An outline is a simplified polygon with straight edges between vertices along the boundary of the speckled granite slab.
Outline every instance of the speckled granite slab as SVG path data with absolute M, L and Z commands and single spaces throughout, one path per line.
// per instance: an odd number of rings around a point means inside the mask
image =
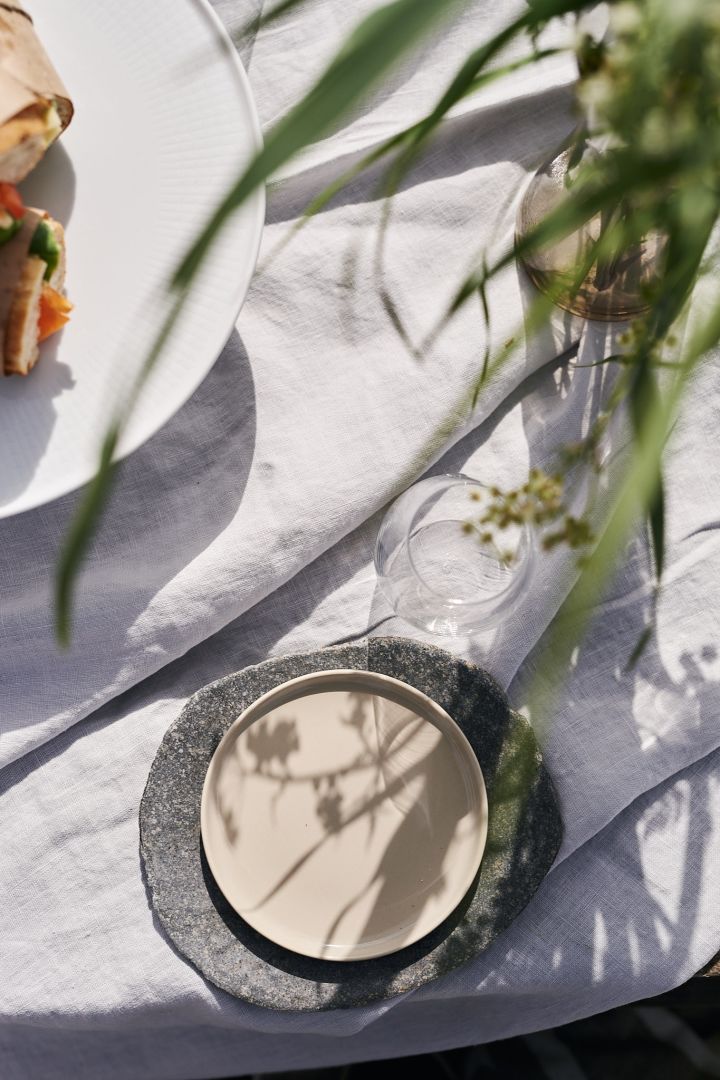
M 489 675 L 439 649 L 401 638 L 372 638 L 362 642 L 264 662 L 211 684 L 194 695 L 167 733 L 154 760 L 140 808 L 140 845 L 150 897 L 159 921 L 174 945 L 209 981 L 238 998 L 270 1009 L 307 1011 L 361 1005 L 411 990 L 459 966 L 484 950 L 507 927 L 528 902 L 552 864 L 562 838 L 562 825 L 556 797 L 529 724 L 510 709 L 504 694 Z M 199 815 L 204 776 L 218 742 L 231 723 L 253 700 L 285 681 L 315 670 L 368 669 L 408 682 L 438 702 L 461 727 L 480 760 L 489 796 L 489 828 L 486 849 L 476 880 L 457 910 L 421 941 L 387 957 L 344 963 L 310 959 L 287 951 L 259 935 L 232 910 L 214 882 L 202 850 Z

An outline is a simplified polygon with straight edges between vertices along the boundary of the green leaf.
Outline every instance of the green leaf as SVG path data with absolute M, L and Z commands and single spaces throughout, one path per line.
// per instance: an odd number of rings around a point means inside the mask
M 311 218 L 321 211 L 352 181 L 398 147 L 414 129 L 414 125 L 398 133 L 376 147 L 324 188 L 306 207 L 301 216 L 278 243 L 263 262 L 262 266 L 264 270 L 279 255 Z
M 119 434 L 117 427 L 113 426 L 106 434 L 103 444 L 97 473 L 84 494 L 79 511 L 74 518 L 63 548 L 56 573 L 55 598 L 56 637 L 61 647 L 68 647 L 71 639 L 71 604 L 74 582 L 87 547 L 101 517 L 109 496 L 113 469 L 113 457 L 117 446 Z
M 268 134 L 264 146 L 223 200 L 179 266 L 172 283 L 175 288 L 188 285 L 225 221 L 253 191 L 301 149 L 323 136 L 362 99 L 391 67 L 441 21 L 449 21 L 467 0 L 394 0 L 370 14 L 360 23 L 310 91 Z
M 321 211 L 346 187 L 355 179 L 396 150 L 411 142 L 420 150 L 422 144 L 418 136 L 423 135 L 423 140 L 427 139 L 435 128 L 428 128 L 424 119 L 401 130 L 374 148 L 329 184 L 310 201 L 300 217 L 263 262 L 264 269 L 279 255 L 311 218 Z M 526 56 L 478 76 L 467 87 L 455 100 L 448 99 L 447 111 L 463 97 L 477 92 L 490 82 L 520 70 L 532 63 L 558 54 L 564 50 L 550 48 Z M 383 185 L 383 191 L 387 196 L 393 184 L 387 177 Z M 436 128 L 442 121 L 445 114 L 439 113 L 436 105 Z M 380 228 L 380 234 L 387 226 L 388 216 L 384 214 Z
M 444 93 L 429 114 L 415 127 L 409 144 L 390 171 L 386 183 L 385 194 L 389 196 L 395 193 L 403 176 L 408 172 L 427 140 L 452 107 L 471 92 L 475 92 L 487 83 L 525 66 L 535 57 L 536 53 L 491 72 L 483 72 L 484 68 L 509 41 L 526 29 L 528 15 L 524 15 L 499 33 L 487 43 L 470 53 Z
M 400 146 L 402 151 L 387 171 L 382 188 L 384 203 L 376 241 L 374 269 L 381 300 L 400 338 L 415 358 L 423 358 L 429 339 L 418 347 L 414 345 L 385 282 L 384 267 L 385 241 L 391 218 L 392 199 L 403 180 L 451 108 L 463 98 L 478 91 L 491 82 L 518 71 L 535 61 L 560 53 L 559 49 L 549 49 L 534 53 L 487 72 L 479 70 L 525 22 L 521 20 L 508 31 L 501 33 L 488 45 L 474 52 L 469 60 L 465 62 L 436 106 L 425 119 L 400 133 L 391 140 L 393 148 Z M 477 289 L 486 317 L 486 329 L 490 326 L 485 285 L 481 283 Z M 490 361 L 489 345 L 490 339 L 488 332 L 486 353 L 482 367 L 484 377 Z M 386 145 L 378 149 L 380 154 L 385 154 Z
M 267 11 L 262 11 L 257 19 L 249 24 L 249 28 L 264 27 L 276 22 L 297 7 L 307 5 L 312 0 L 282 0 Z
M 116 466 L 114 458 L 123 431 L 146 381 L 159 359 L 180 315 L 185 297 L 184 290 L 172 304 L 126 400 L 118 409 L 103 439 L 97 473 L 84 492 L 64 543 L 56 571 L 55 588 L 55 619 L 56 637 L 61 647 L 69 647 L 71 637 L 72 603 L 76 578 L 110 496 Z

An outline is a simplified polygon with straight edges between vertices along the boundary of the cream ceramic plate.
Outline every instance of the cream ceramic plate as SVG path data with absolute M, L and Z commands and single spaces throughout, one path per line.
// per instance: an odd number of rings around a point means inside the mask
M 39 505 L 87 482 L 95 471 L 99 439 L 113 403 L 125 391 L 162 316 L 156 296 L 203 222 L 260 143 L 259 128 L 247 80 L 233 47 L 207 2 L 196 0 L 26 0 L 40 35 L 73 98 L 76 112 L 69 129 L 21 187 L 27 202 L 46 208 L 67 226 L 68 266 L 67 291 L 76 306 L 71 326 L 43 347 L 40 365 L 26 378 L 0 378 L 0 518 Z M 233 326 L 254 270 L 264 215 L 264 195 L 259 191 L 237 214 L 213 252 L 184 317 L 144 395 L 120 450 L 125 455 L 149 438 L 184 403 L 211 368 Z
M 436 927 L 460 903 L 478 871 L 487 832 L 487 799 L 481 770 L 468 741 L 449 715 L 429 698 L 400 681 L 371 672 L 350 670 L 315 673 L 287 682 L 257 700 L 233 723 L 215 752 L 205 780 L 201 808 L 201 832 L 206 855 L 216 881 L 230 904 L 251 926 L 280 945 L 307 956 L 344 961 L 381 956 L 411 944 Z

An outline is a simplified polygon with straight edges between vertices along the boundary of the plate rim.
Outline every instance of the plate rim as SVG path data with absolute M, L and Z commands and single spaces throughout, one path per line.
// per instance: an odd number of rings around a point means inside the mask
M 265 224 L 267 196 L 265 184 L 260 184 L 243 204 L 252 210 L 253 236 L 247 247 L 249 254 L 247 280 L 242 283 L 233 302 L 228 305 L 231 311 L 227 326 L 223 331 L 223 342 L 217 354 L 207 366 L 200 365 L 197 376 L 189 379 L 183 392 L 169 413 L 165 414 L 156 422 L 145 425 L 130 438 L 124 438 L 113 459 L 114 463 L 122 462 L 161 431 L 189 400 L 212 370 L 233 330 L 246 299 L 255 273 Z M 257 107 L 247 72 L 225 26 L 209 0 L 186 0 L 190 7 L 195 7 L 202 16 L 206 18 L 223 47 L 226 59 L 232 66 L 245 94 L 254 153 L 261 151 L 264 143 Z M 91 472 L 85 479 L 79 479 L 72 473 L 67 480 L 61 478 L 52 493 L 41 490 L 34 495 L 28 495 L 29 487 L 11 502 L 0 504 L 0 520 L 7 520 L 51 504 L 68 495 L 81 490 L 91 483 L 96 475 L 100 449 L 98 445 L 96 459 Z
M 469 740 L 460 726 L 446 710 L 427 694 L 401 679 L 367 669 L 338 668 L 319 670 L 294 677 L 272 688 L 253 701 L 238 714 L 224 733 L 213 752 L 204 777 L 200 802 L 200 836 L 205 857 L 218 888 L 236 914 L 258 933 L 279 947 L 309 958 L 338 963 L 377 959 L 400 951 L 422 939 L 444 921 L 464 898 L 479 873 L 486 852 L 489 817 L 489 808 L 485 778 L 478 758 Z M 478 797 L 477 811 L 480 818 L 477 843 L 479 854 L 469 863 L 474 869 L 464 875 L 462 890 L 451 908 L 443 913 L 433 925 L 389 948 L 356 952 L 352 950 L 342 957 L 327 956 L 325 943 L 319 943 L 312 951 L 295 948 L 267 933 L 237 909 L 223 888 L 214 863 L 211 846 L 206 841 L 211 787 L 219 760 L 228 744 L 254 723 L 263 718 L 276 702 L 281 704 L 319 692 L 331 692 L 336 686 L 321 687 L 324 683 L 335 684 L 340 680 L 349 683 L 372 683 L 387 687 L 390 692 L 382 696 L 401 704 L 413 701 L 425 719 L 439 728 L 444 737 L 450 736 L 461 750 L 464 762 L 473 775 Z M 433 715 L 439 718 L 442 727 L 434 722 Z M 306 685 L 310 687 L 307 693 L 302 692 Z

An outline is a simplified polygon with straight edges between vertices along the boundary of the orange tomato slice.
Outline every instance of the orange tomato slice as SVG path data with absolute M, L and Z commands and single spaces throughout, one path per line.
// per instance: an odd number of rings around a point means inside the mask
M 19 220 L 24 217 L 25 209 L 21 196 L 14 185 L 6 182 L 0 182 L 0 206 L 8 212 L 14 219 Z
M 73 306 L 65 297 L 46 283 L 43 284 L 38 325 L 38 342 L 42 342 L 60 329 L 68 322 Z

